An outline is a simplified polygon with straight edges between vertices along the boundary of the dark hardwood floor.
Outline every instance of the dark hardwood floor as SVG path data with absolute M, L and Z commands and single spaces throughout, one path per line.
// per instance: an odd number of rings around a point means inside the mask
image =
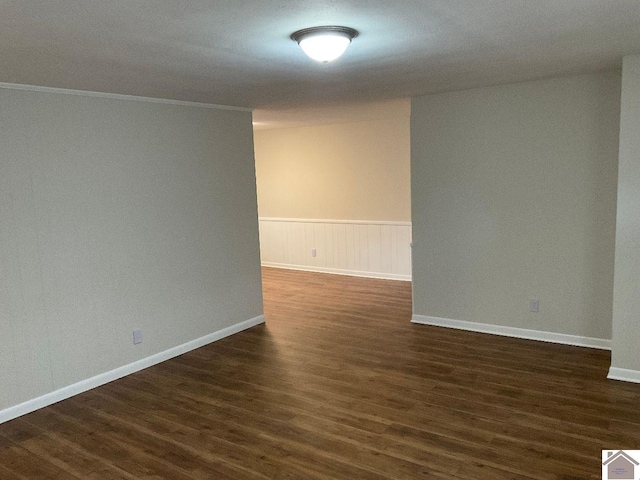
M 600 479 L 601 449 L 640 449 L 640 386 L 606 380 L 610 358 L 607 352 L 411 324 L 411 287 L 409 283 L 264 269 L 265 324 L 0 426 L 0 479 L 273 479 L 417 479 Z

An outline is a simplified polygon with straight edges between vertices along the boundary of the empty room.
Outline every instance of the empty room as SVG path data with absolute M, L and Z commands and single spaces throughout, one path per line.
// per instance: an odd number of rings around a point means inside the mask
M 584 479 L 640 478 L 640 6 L 637 0 L 471 0 L 286 2 L 279 0 L 7 1 L 0 7 L 0 480 L 51 479 Z

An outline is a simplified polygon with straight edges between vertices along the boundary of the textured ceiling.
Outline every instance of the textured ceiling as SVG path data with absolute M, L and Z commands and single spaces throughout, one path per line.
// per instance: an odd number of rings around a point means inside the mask
M 319 0 L 315 2 L 292 0 L 0 0 L 0 82 L 14 83 L 136 95 L 255 108 L 282 108 L 380 100 L 618 68 L 624 55 L 640 52 L 640 0 L 337 0 Z M 317 64 L 305 56 L 289 36 L 296 29 L 323 24 L 339 24 L 356 28 L 361 32 L 342 58 L 331 64 Z

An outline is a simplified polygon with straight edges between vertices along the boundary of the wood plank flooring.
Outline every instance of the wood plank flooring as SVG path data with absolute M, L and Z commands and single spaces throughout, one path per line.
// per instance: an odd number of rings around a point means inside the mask
M 197 480 L 202 479 L 600 479 L 601 449 L 640 449 L 640 386 L 605 379 L 610 361 L 608 352 L 410 324 L 412 286 L 408 283 L 269 269 L 263 271 L 266 324 L 249 330 L 0 426 L 0 479 L 155 479 Z

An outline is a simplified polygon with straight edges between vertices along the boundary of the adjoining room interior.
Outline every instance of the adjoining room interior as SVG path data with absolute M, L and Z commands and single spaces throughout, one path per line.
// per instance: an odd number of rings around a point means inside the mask
M 410 135 L 410 99 L 397 99 L 389 101 L 288 110 L 256 110 L 253 115 L 257 195 L 260 232 L 261 261 L 263 266 L 401 280 L 411 280 Z
M 0 479 L 111 479 L 398 478 L 511 479 L 612 478 L 613 467 L 640 474 L 640 136 L 640 10 L 637 1 L 443 2 L 338 2 L 314 6 L 274 0 L 76 3 L 53 0 L 40 4 L 12 1 L 0 3 L 0 350 Z M 309 27 L 323 26 L 345 52 L 326 64 L 307 57 Z

